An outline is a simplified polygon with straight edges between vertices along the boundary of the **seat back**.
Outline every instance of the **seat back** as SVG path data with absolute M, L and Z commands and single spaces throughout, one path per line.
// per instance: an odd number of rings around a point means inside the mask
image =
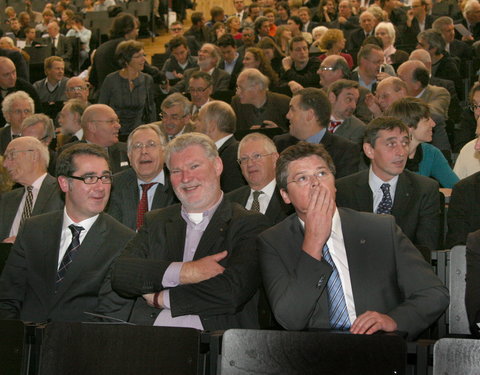
M 434 346 L 433 365 L 433 375 L 476 375 L 480 374 L 480 340 L 468 339 L 444 338 L 437 341 Z
M 465 291 L 466 259 L 466 248 L 463 244 L 462 246 L 456 246 L 450 251 L 449 274 L 449 285 L 448 285 L 450 293 L 449 318 L 449 334 L 470 334 L 468 321 L 465 304 Z

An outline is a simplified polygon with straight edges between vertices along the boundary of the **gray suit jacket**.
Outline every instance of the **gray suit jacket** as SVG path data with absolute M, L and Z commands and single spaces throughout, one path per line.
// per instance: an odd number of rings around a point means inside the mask
M 429 105 L 431 112 L 440 115 L 445 119 L 448 119 L 448 111 L 450 103 L 451 98 L 449 92 L 444 87 L 434 86 L 429 84 L 425 89 L 423 93 L 420 98 L 424 100 Z
M 137 208 L 140 198 L 137 182 L 137 177 L 133 169 L 129 169 L 119 173 L 114 176 L 111 194 L 107 210 L 108 213 L 120 222 L 131 229 L 136 230 L 136 220 Z M 178 202 L 172 189 L 168 178 L 168 174 L 165 172 L 165 185 L 161 186 L 157 186 L 151 208 L 152 210 L 165 207 Z
M 356 116 L 352 115 L 352 116 L 344 120 L 342 124 L 338 127 L 334 134 L 341 136 L 357 144 L 362 145 L 366 127 L 364 122 L 357 118 Z
M 413 339 L 437 319 L 449 304 L 448 291 L 434 274 L 430 266 L 396 225 L 392 216 L 361 213 L 346 209 L 339 209 L 355 307 L 357 317 L 369 310 L 389 315 L 397 324 L 399 331 L 408 332 L 408 339 Z M 277 321 L 285 328 L 291 330 L 301 330 L 313 328 L 329 328 L 328 305 L 326 287 L 332 268 L 323 258 L 320 262 L 302 251 L 303 230 L 296 214 L 290 216 L 282 222 L 259 235 L 259 250 L 261 266 L 265 289 Z
M 392 214 L 395 218 L 397 224 L 411 241 L 416 245 L 427 247 L 430 250 L 436 250 L 438 245 L 440 226 L 440 200 L 438 183 L 432 179 L 405 170 L 399 177 L 395 193 Z M 364 212 L 373 212 L 373 195 L 368 182 L 369 169 L 366 169 L 350 176 L 336 180 L 337 194 L 336 199 L 338 207 L 345 207 Z
M 42 184 L 34 206 L 32 212 L 32 216 L 34 216 L 61 209 L 63 208 L 64 203 L 61 191 L 58 186 L 57 179 L 47 174 Z M 21 187 L 0 195 L 0 241 L 8 237 L 19 206 L 25 192 L 25 188 Z
M 111 262 L 135 233 L 102 212 L 83 241 L 59 288 L 55 292 L 55 281 L 57 270 L 63 215 L 63 210 L 31 218 L 25 222 L 12 249 L 0 279 L 0 319 L 19 319 L 32 322 L 57 321 L 85 321 L 89 319 L 83 311 L 93 311 L 98 301 L 98 292 L 109 269 Z

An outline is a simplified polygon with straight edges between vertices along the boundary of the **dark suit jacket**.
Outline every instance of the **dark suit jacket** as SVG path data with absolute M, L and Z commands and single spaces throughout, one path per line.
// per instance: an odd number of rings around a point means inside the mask
M 136 223 L 137 207 L 140 199 L 140 195 L 137 183 L 137 177 L 134 170 L 130 168 L 114 175 L 113 184 L 107 211 L 110 215 L 129 228 L 136 230 Z M 167 172 L 165 172 L 165 185 L 157 186 L 153 200 L 151 210 L 165 207 L 178 202 L 176 198 L 170 183 Z
M 0 318 L 5 319 L 19 319 L 32 322 L 59 321 L 85 321 L 87 317 L 83 311 L 93 311 L 98 301 L 98 293 L 111 263 L 134 233 L 106 214 L 101 213 L 83 241 L 57 292 L 55 292 L 55 281 L 57 270 L 61 233 L 64 212 L 62 210 L 31 218 L 25 222 L 13 247 L 0 280 Z
M 320 142 L 325 148 L 332 158 L 336 169 L 335 177 L 340 178 L 354 173 L 358 171 L 360 162 L 360 151 L 358 145 L 338 135 L 332 134 L 328 131 L 326 131 L 324 136 Z M 282 151 L 286 148 L 299 142 L 299 140 L 289 134 L 282 134 L 284 135 L 275 136 L 274 139 L 278 152 Z
M 480 37 L 480 23 L 476 23 L 473 28 L 473 30 L 472 32 L 474 40 L 477 41 Z M 468 30 L 469 28 L 467 24 L 467 22 L 465 18 L 463 18 L 459 21 L 456 21 L 453 23 L 458 24 L 462 24 Z M 462 38 L 462 35 L 458 32 L 455 29 L 455 38 L 459 40 L 463 39 Z
M 222 190 L 226 193 L 236 189 L 247 184 L 243 176 L 239 165 L 237 161 L 238 155 L 237 157 L 239 142 L 232 136 L 222 145 L 218 151 L 219 155 L 222 160 L 223 166 L 223 173 L 222 171 L 220 182 Z
M 11 128 L 9 125 L 8 127 L 4 127 L 0 129 L 0 155 L 4 156 L 3 155 L 8 145 L 12 139 L 11 134 Z
M 259 109 L 250 104 L 241 104 L 239 97 L 235 95 L 232 99 L 231 105 L 237 117 L 236 130 L 247 130 L 253 125 L 262 125 L 264 120 L 272 121 L 285 131 L 288 130 L 289 122 L 286 116 L 289 110 L 289 106 L 290 98 L 285 95 L 268 91 L 267 94 L 267 100 L 264 106 Z
M 467 236 L 470 233 L 480 229 L 480 172 L 478 172 L 458 182 L 453 188 L 448 210 L 447 214 L 448 228 L 446 243 L 447 247 L 450 248 L 456 245 L 461 245 L 466 244 Z
M 96 90 L 99 90 L 106 76 L 111 73 L 121 68 L 118 64 L 117 60 L 114 57 L 116 48 L 120 42 L 124 41 L 126 39 L 122 37 L 113 39 L 101 44 L 97 49 L 94 57 L 92 67 L 89 78 L 90 83 L 95 86 Z
M 480 335 L 480 330 L 477 324 L 480 320 L 480 231 L 478 230 L 468 235 L 466 250 L 466 261 L 467 265 L 466 274 L 466 280 L 465 303 L 471 332 L 477 337 Z
M 28 64 L 19 51 L 0 48 L 0 56 L 7 57 L 12 60 L 16 68 L 17 78 L 20 78 L 28 82 L 29 80 L 29 71 Z
M 73 47 L 69 40 L 66 36 L 59 34 L 58 37 L 58 41 L 55 53 L 55 57 L 56 56 L 62 57 L 65 61 L 66 63 L 71 62 L 71 61 L 73 54 Z M 43 38 L 43 42 L 50 48 L 52 48 L 52 41 L 50 37 L 45 37 L 47 38 Z
M 401 40 L 401 44 L 406 44 L 414 47 L 415 48 L 417 44 L 417 35 L 421 32 L 420 28 L 419 23 L 415 16 L 412 21 L 411 27 L 409 27 L 405 24 L 403 27 L 403 31 L 402 35 L 399 35 L 399 39 Z M 431 15 L 426 15 L 425 24 L 425 30 L 431 29 L 433 22 L 436 18 Z
M 234 328 L 258 328 L 256 300 L 255 296 L 260 282 L 260 274 L 255 243 L 256 236 L 269 226 L 268 219 L 263 215 L 247 211 L 237 204 L 224 199 L 215 212 L 200 241 L 195 253 L 194 261 L 227 249 L 230 255 L 219 263 L 226 269 L 222 274 L 199 283 L 180 285 L 170 289 L 171 312 L 173 317 L 192 314 L 199 315 L 205 330 L 214 330 Z M 129 298 L 136 298 L 129 319 L 133 323 L 152 326 L 160 310 L 148 306 L 141 295 L 163 290 L 162 281 L 164 274 L 171 262 L 182 262 L 186 235 L 186 222 L 181 216 L 181 205 L 174 205 L 166 208 L 150 212 L 145 215 L 145 223 L 136 236 L 129 243 L 122 254 L 113 265 L 111 280 L 106 280 L 97 312 L 126 319 L 124 307 L 131 301 L 121 298 L 115 293 L 111 291 L 111 287 L 122 296 Z
M 286 217 L 294 212 L 292 204 L 286 204 L 280 194 L 278 187 L 276 187 L 273 195 L 266 210 L 265 214 L 275 225 L 286 218 Z M 251 190 L 250 186 L 247 185 L 239 188 L 227 194 L 226 193 L 226 197 L 232 201 L 237 203 L 245 207 L 249 198 Z
M 212 74 L 213 86 L 213 92 L 221 91 L 225 91 L 229 89 L 230 81 L 230 75 L 222 69 L 215 68 Z M 180 80 L 176 85 L 172 87 L 171 92 L 178 92 L 183 93 L 188 89 L 189 85 L 188 85 L 190 78 L 194 72 L 198 71 L 201 69 L 198 67 L 188 69 L 184 72 L 184 76 L 183 80 Z
M 436 250 L 438 246 L 440 223 L 440 209 L 439 186 L 437 182 L 431 179 L 406 170 L 399 177 L 395 193 L 392 214 L 395 218 L 397 224 L 411 241 L 416 245 L 426 246 L 429 250 Z M 368 182 L 369 170 L 364 170 L 355 174 L 336 181 L 337 191 L 337 206 L 344 207 L 364 212 L 373 212 L 373 195 Z
M 356 312 L 357 317 L 369 310 L 389 315 L 397 323 L 399 331 L 407 332 L 410 341 L 436 320 L 448 305 L 448 292 L 433 272 L 430 265 L 424 261 L 419 253 L 396 225 L 391 216 L 362 213 L 340 208 L 339 210 Z M 264 286 L 276 319 L 285 328 L 291 330 L 302 330 L 312 328 L 329 328 L 328 310 L 327 283 L 332 267 L 324 260 L 318 261 L 302 251 L 303 231 L 297 215 L 291 215 L 282 222 L 259 235 L 259 252 Z
M 47 174 L 42 184 L 40 189 L 32 211 L 32 216 L 34 216 L 61 209 L 63 208 L 64 204 L 63 198 L 56 179 L 50 175 Z M 8 237 L 20 203 L 26 190 L 22 187 L 5 193 L 0 196 L 0 241 Z
M 472 47 L 470 46 L 466 43 L 460 40 L 454 39 L 450 44 L 449 52 L 452 57 L 457 57 L 461 59 L 465 59 L 469 60 L 472 58 L 473 52 Z
M 243 54 L 239 53 L 239 55 L 236 61 L 233 69 L 231 74 L 230 75 L 230 81 L 229 88 L 230 90 L 235 91 L 237 79 L 239 74 L 240 74 L 243 69 Z M 225 61 L 223 60 L 219 63 L 218 68 L 225 70 Z
M 363 144 L 363 140 L 365 132 L 366 126 L 361 120 L 356 117 L 352 115 L 352 116 L 344 120 L 342 124 L 338 127 L 334 133 L 335 135 L 343 137 L 356 144 L 361 145 Z

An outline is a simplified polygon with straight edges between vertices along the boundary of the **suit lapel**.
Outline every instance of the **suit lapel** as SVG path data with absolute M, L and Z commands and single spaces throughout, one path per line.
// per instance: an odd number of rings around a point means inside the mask
M 8 237 L 15 217 L 25 190 L 22 186 L 21 188 L 15 189 L 12 193 L 9 199 L 5 201 L 5 208 L 4 206 L 5 212 L 3 213 L 5 221 L 2 226 L 5 230 L 5 237 Z
M 166 237 L 166 243 L 167 259 L 172 259 L 173 261 L 182 262 L 183 258 L 184 249 L 186 234 L 186 223 L 181 216 L 181 207 L 179 204 L 179 209 L 174 217 L 172 217 L 171 221 L 167 222 L 165 226 L 166 233 L 169 233 Z
M 405 172 L 399 175 L 399 177 L 396 188 L 393 206 L 392 209 L 392 213 L 396 218 L 397 223 L 402 222 L 401 218 L 409 214 L 409 209 L 411 197 L 413 192 L 412 191 L 413 188 L 410 180 Z
M 34 206 L 32 212 L 32 216 L 37 215 L 45 211 L 44 208 L 50 199 L 51 195 L 54 193 L 57 182 L 54 178 L 47 174 L 41 186 Z
M 373 212 L 373 194 L 369 185 L 368 178 L 368 174 L 369 174 L 368 170 L 364 170 L 360 175 L 353 193 L 357 202 L 356 207 L 360 207 L 359 211 L 369 212 Z

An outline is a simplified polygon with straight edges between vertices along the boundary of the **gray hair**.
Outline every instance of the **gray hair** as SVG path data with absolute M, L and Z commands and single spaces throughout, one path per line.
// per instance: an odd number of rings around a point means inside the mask
M 239 77 L 241 76 L 246 78 L 247 84 L 250 86 L 258 86 L 260 90 L 268 91 L 269 83 L 270 83 L 268 77 L 263 74 L 257 69 L 253 68 L 248 68 L 250 69 L 245 69 L 240 73 Z M 237 80 L 238 82 L 238 77 Z
M 447 16 L 442 16 L 435 20 L 432 25 L 432 29 L 437 32 L 441 33 L 442 32 L 442 28 L 445 26 L 453 25 L 454 23 L 452 18 Z
M 161 109 L 162 111 L 166 109 L 168 109 L 177 105 L 181 106 L 183 109 L 183 115 L 185 116 L 191 113 L 191 109 L 192 105 L 191 103 L 186 97 L 179 93 L 174 93 L 165 98 L 161 105 Z
M 189 132 L 176 137 L 168 143 L 165 149 L 165 163 L 170 170 L 170 163 L 171 155 L 182 151 L 190 146 L 197 145 L 203 148 L 205 154 L 208 159 L 213 159 L 218 157 L 218 151 L 214 143 L 211 138 L 203 134 L 195 132 Z
M 419 33 L 417 37 L 418 40 L 423 40 L 428 43 L 430 48 L 436 48 L 436 55 L 443 54 L 445 50 L 445 44 L 446 44 L 441 34 L 431 29 Z
M 386 30 L 392 41 L 391 42 L 393 46 L 395 44 L 396 34 L 394 25 L 390 22 L 379 22 L 375 28 L 375 32 L 376 34 L 377 30 L 382 28 Z
M 257 140 L 262 141 L 264 146 L 267 153 L 276 153 L 278 152 L 275 144 L 272 140 L 272 139 L 262 133 L 254 132 L 255 133 L 250 133 L 243 137 L 239 144 L 238 148 L 237 157 L 240 158 L 240 151 L 243 145 L 248 142 L 251 141 L 255 141 Z
M 222 101 L 211 101 L 206 104 L 201 108 L 201 112 L 204 116 L 204 120 L 209 123 L 214 122 L 218 130 L 225 133 L 233 134 L 236 129 L 236 116 L 234 111 L 231 106 L 227 103 Z
M 154 123 L 150 123 L 152 124 L 147 124 L 141 125 L 134 129 L 129 135 L 127 141 L 127 148 L 129 153 L 131 150 L 132 143 L 132 139 L 135 133 L 142 130 L 151 130 L 155 132 L 159 138 L 160 139 L 160 143 L 163 149 L 165 147 L 167 143 L 166 139 L 164 135 L 161 131 L 159 127 L 159 126 Z
M 7 117 L 11 109 L 14 102 L 18 100 L 24 100 L 28 101 L 29 104 L 33 114 L 35 111 L 35 107 L 33 99 L 24 91 L 17 91 L 7 95 L 4 99 L 2 103 L 2 112 L 5 118 L 6 117 Z
M 40 157 L 40 158 L 43 162 L 45 169 L 47 169 L 49 164 L 50 158 L 48 147 L 42 143 L 41 142 L 41 141 L 34 137 L 30 136 L 24 136 L 26 137 L 22 137 L 22 139 L 26 140 L 28 144 L 28 148 L 37 151 Z
M 21 133 L 26 129 L 35 125 L 38 123 L 43 123 L 44 133 L 40 141 L 47 140 L 45 139 L 53 140 L 55 132 L 55 128 L 52 119 L 45 114 L 41 113 L 42 114 L 34 114 L 24 119 L 21 126 Z

